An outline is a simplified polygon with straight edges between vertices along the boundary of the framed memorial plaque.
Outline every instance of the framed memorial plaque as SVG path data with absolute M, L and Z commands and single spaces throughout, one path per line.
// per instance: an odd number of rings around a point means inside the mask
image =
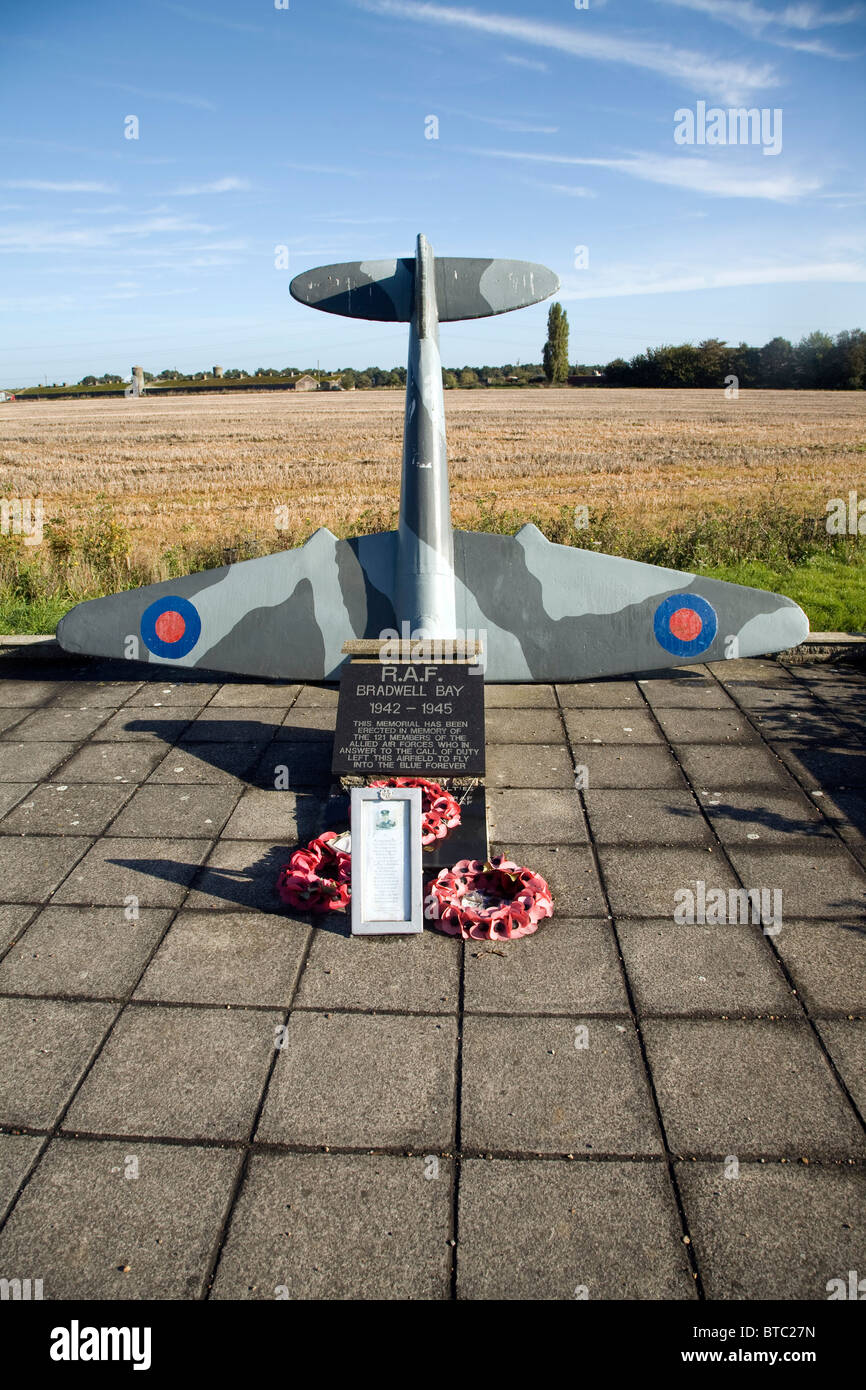
M 423 899 L 421 829 L 422 806 L 420 788 L 353 788 L 351 795 L 351 887 L 351 934 L 377 935 L 421 932 L 423 928 Z

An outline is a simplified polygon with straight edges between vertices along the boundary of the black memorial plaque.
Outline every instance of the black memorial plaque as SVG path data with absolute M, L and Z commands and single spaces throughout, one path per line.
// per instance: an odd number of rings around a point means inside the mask
M 443 775 L 450 776 L 483 776 L 485 767 L 483 676 L 476 669 L 460 663 L 384 663 L 361 661 L 349 663 L 342 669 L 332 769 L 337 774 L 363 776 L 374 774 L 405 776 Z

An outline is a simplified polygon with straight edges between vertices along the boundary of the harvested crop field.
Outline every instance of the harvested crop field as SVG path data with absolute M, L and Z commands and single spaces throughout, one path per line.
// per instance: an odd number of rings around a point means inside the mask
M 268 550 L 326 524 L 341 535 L 391 522 L 398 501 L 403 395 L 399 390 L 294 395 L 290 392 L 63 402 L 18 402 L 0 405 L 0 496 L 43 496 L 46 517 L 59 516 L 74 528 L 102 498 L 130 533 L 135 559 L 144 563 L 173 545 L 231 544 L 240 535 L 259 537 Z M 619 521 L 660 532 L 692 511 L 716 507 L 731 511 L 768 499 L 807 514 L 823 516 L 828 499 L 858 487 L 866 495 L 866 403 L 863 393 L 743 391 L 735 401 L 719 391 L 564 389 L 449 390 L 446 399 L 454 522 L 468 526 L 477 523 L 480 497 L 495 509 L 542 519 L 579 504 L 614 512 Z M 289 535 L 278 537 L 275 507 L 288 507 Z

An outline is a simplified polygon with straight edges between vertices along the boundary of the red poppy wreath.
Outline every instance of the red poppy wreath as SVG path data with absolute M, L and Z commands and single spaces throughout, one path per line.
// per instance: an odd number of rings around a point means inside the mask
M 319 913 L 330 911 L 345 911 L 350 899 L 351 855 L 343 849 L 335 847 L 334 843 L 339 838 L 335 831 L 327 831 L 312 840 L 305 848 L 296 850 L 279 874 L 276 888 L 282 900 L 297 911 Z
M 439 931 L 469 939 L 506 940 L 534 933 L 542 919 L 553 915 L 553 900 L 548 884 L 541 876 L 500 856 L 489 861 L 461 860 L 450 869 L 442 869 L 430 885 L 425 903 L 425 916 Z
M 461 821 L 460 807 L 453 795 L 437 783 L 422 778 L 396 777 L 390 779 L 370 782 L 371 787 L 420 787 L 422 792 L 422 846 L 429 847 L 437 840 L 445 838 L 450 830 L 458 826 Z

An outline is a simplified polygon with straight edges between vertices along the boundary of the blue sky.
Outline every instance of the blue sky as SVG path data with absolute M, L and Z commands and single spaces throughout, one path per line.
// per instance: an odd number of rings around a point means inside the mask
M 439 254 L 507 256 L 539 261 L 558 271 L 571 328 L 571 361 L 605 361 L 659 343 L 715 336 L 761 344 L 772 336 L 865 326 L 866 242 L 863 133 L 866 8 L 840 0 L 591 0 L 579 11 L 571 0 L 454 0 L 289 0 L 285 10 L 268 0 L 141 0 L 46 0 L 38 6 L 5 6 L 0 44 L 0 385 L 79 379 L 86 372 L 225 366 L 392 366 L 405 361 L 406 329 L 318 315 L 289 299 L 291 275 L 322 262 L 411 254 L 416 233 L 423 230 Z M 544 304 L 504 317 L 442 328 L 446 364 L 540 360 L 547 309 Z M 682 145 L 674 141 L 675 112 L 698 104 L 782 110 L 781 152 L 766 155 L 761 145 Z M 274 266 L 277 246 L 289 247 L 289 271 Z M 138 140 L 124 138 L 128 116 L 138 117 Z M 438 139 L 426 139 L 430 115 L 438 118 Z M 576 247 L 587 247 L 588 265 L 575 267 Z

